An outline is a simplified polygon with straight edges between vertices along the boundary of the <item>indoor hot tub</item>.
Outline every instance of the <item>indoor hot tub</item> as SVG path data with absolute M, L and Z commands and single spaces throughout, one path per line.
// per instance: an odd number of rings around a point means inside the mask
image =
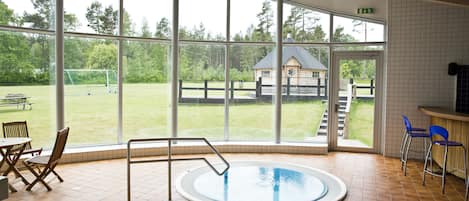
M 333 175 L 324 171 L 313 168 L 291 164 L 283 163 L 248 161 L 230 163 L 231 167 L 224 175 L 219 176 L 208 167 L 202 167 L 191 170 L 180 176 L 177 183 L 177 191 L 184 197 L 189 200 L 198 201 L 299 201 L 324 200 L 342 200 L 346 194 L 346 186 L 340 179 Z M 222 164 L 217 168 L 222 169 Z

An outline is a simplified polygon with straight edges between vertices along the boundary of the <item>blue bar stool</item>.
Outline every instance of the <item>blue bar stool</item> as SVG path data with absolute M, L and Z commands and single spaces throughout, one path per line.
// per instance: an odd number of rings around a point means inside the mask
M 408 116 L 402 115 L 403 120 L 405 127 L 405 131 L 402 137 L 401 147 L 400 148 L 401 168 L 404 172 L 404 176 L 406 176 L 406 170 L 407 164 L 408 154 L 412 141 L 413 138 L 421 138 L 424 140 L 425 146 L 425 150 L 427 146 L 426 144 L 426 140 L 429 136 L 426 132 L 425 134 L 426 129 L 420 128 L 414 128 L 412 127 L 410 122 L 407 117 Z
M 430 138 L 432 142 L 429 147 L 425 158 L 425 161 L 423 173 L 423 185 L 425 185 L 425 174 L 427 173 L 436 176 L 442 177 L 442 192 L 444 195 L 445 191 L 445 187 L 446 169 L 448 149 L 448 147 L 461 147 L 464 151 L 464 167 L 465 175 L 467 175 L 467 166 L 466 149 L 462 143 L 454 141 L 449 141 L 448 138 L 448 132 L 444 127 L 434 125 L 430 127 L 429 132 Z M 431 154 L 432 149 L 433 145 L 444 146 L 445 148 L 444 156 L 443 169 L 441 174 L 434 173 L 431 169 L 427 169 L 427 162 Z M 432 136 L 437 136 L 437 135 L 441 136 L 444 140 L 433 140 Z M 465 180 L 466 186 L 467 184 L 467 177 Z

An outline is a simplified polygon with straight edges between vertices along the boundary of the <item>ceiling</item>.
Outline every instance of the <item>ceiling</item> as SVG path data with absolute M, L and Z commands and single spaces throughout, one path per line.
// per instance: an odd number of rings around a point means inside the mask
M 366 18 L 372 19 L 384 22 L 386 21 L 387 9 L 387 0 L 285 0 L 285 2 L 292 2 L 301 4 L 310 7 L 317 8 L 341 14 L 356 16 Z M 357 14 L 357 8 L 374 8 L 374 14 L 370 14 L 362 15 Z

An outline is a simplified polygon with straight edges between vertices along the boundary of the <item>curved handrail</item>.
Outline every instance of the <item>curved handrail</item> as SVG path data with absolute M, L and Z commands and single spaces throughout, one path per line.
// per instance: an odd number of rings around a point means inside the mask
M 150 138 L 134 139 L 130 139 L 127 144 L 127 178 L 128 196 L 128 200 L 130 201 L 131 197 L 130 184 L 130 165 L 134 163 L 138 163 L 161 162 L 168 162 L 168 200 L 171 200 L 171 191 L 172 193 L 171 186 L 171 162 L 174 161 L 197 160 L 203 160 L 218 176 L 224 175 L 226 171 L 230 168 L 230 164 L 228 162 L 210 142 L 205 138 L 181 138 L 176 137 L 172 138 Z M 222 172 L 218 171 L 205 157 L 193 158 L 188 158 L 172 159 L 172 145 L 173 141 L 202 141 L 217 155 L 220 160 L 222 160 L 226 167 Z M 131 160 L 131 144 L 138 142 L 157 142 L 159 141 L 168 141 L 168 158 L 166 159 L 141 160 Z

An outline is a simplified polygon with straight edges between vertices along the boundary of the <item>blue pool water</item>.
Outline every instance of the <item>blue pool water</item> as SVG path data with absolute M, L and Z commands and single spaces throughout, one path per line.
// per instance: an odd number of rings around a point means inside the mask
M 253 166 L 235 166 L 230 168 L 223 176 L 219 176 L 210 171 L 202 174 L 195 178 L 193 185 L 194 190 L 199 194 L 207 198 L 207 200 L 228 201 L 306 201 L 317 200 L 323 197 L 328 191 L 327 186 L 318 178 L 311 174 L 301 172 L 294 170 L 283 168 L 252 165 Z

